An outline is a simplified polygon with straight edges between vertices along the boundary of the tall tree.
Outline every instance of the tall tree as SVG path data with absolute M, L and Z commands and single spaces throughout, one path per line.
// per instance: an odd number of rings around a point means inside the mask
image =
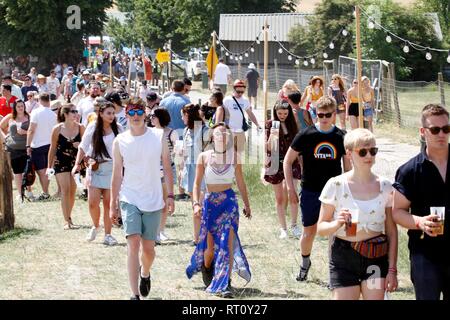
M 59 60 L 75 63 L 82 57 L 83 45 L 83 37 L 101 34 L 106 18 L 105 9 L 112 5 L 112 0 L 80 0 L 75 3 L 80 8 L 80 28 L 69 29 L 68 22 L 73 12 L 67 12 L 68 8 L 73 4 L 73 0 L 60 0 L 56 1 L 48 0 L 21 1 L 15 0 L 0 0 L 0 40 L 0 51 L 6 54 L 15 55 L 30 55 L 39 57 L 39 64 L 43 67 L 54 61 Z

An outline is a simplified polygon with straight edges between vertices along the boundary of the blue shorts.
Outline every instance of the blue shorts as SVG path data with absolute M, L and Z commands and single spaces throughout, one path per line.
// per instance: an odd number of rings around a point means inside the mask
M 320 211 L 321 203 L 319 199 L 321 192 L 308 191 L 302 188 L 300 195 L 300 207 L 302 215 L 302 223 L 304 227 L 314 226 L 318 221 Z
M 139 210 L 136 206 L 122 201 L 120 201 L 120 206 L 125 234 L 126 237 L 133 235 L 139 235 L 145 240 L 156 241 L 159 229 L 162 210 L 151 212 L 147 212 Z
M 373 112 L 374 114 L 373 108 L 369 105 L 371 104 L 364 103 L 364 107 L 363 114 L 364 117 L 369 117 L 373 116 Z
M 42 170 L 47 168 L 48 164 L 48 154 L 50 147 L 50 145 L 47 145 L 36 148 L 32 148 L 31 155 L 31 161 L 35 167 L 35 170 Z

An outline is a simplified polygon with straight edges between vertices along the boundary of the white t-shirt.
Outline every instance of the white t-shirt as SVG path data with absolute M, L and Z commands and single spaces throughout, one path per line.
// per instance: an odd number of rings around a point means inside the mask
M 226 65 L 222 63 L 219 63 L 216 67 L 215 71 L 214 80 L 214 84 L 217 85 L 224 85 L 228 83 L 228 76 L 231 75 L 231 71 L 229 67 Z
M 93 150 L 92 141 L 94 132 L 95 130 L 96 120 L 88 125 L 83 136 L 79 147 L 84 151 L 86 155 L 92 157 L 93 155 Z M 110 157 L 103 160 L 112 160 L 112 150 L 113 142 L 116 137 L 112 131 L 108 136 L 103 136 L 103 140 L 105 144 L 108 153 Z M 123 127 L 118 124 L 118 129 L 119 133 L 124 131 Z
M 88 122 L 88 115 L 93 112 L 94 112 L 94 100 L 91 96 L 87 96 L 89 97 L 86 97 L 81 100 L 80 101 L 77 106 L 77 109 L 81 117 L 81 123 L 85 126 L 87 126 Z
M 146 101 L 147 97 L 148 94 L 152 92 L 152 90 L 148 87 L 141 86 L 139 96 L 143 101 Z
M 232 132 L 237 132 L 235 133 L 243 132 L 242 127 L 243 123 L 243 119 L 242 114 L 238 106 L 232 96 L 228 96 L 223 100 L 223 105 L 229 112 L 230 117 L 229 121 L 229 125 Z M 250 103 L 248 99 L 244 97 L 236 98 L 239 104 L 242 109 L 243 113 L 250 108 Z
M 120 192 L 120 201 L 126 202 L 135 206 L 141 211 L 150 212 L 161 210 L 164 206 L 162 187 L 160 180 L 160 166 L 162 151 L 162 140 L 164 131 L 162 129 L 150 128 L 146 128 L 145 134 L 138 136 L 133 136 L 129 130 L 117 136 L 118 144 L 120 153 L 123 159 L 124 175 Z
M 122 108 L 122 110 L 118 113 L 115 114 L 116 119 L 117 123 L 121 125 L 124 129 L 125 131 L 128 127 L 128 120 L 126 116 L 125 109 L 126 108 Z
M 52 79 L 51 77 L 47 77 L 47 84 L 49 91 L 50 94 L 52 94 L 56 95 L 57 93 L 57 87 L 60 86 L 60 81 L 56 78 Z
M 51 109 L 47 107 L 40 106 L 31 113 L 30 123 L 35 123 L 36 127 L 32 142 L 31 143 L 31 148 L 37 148 L 51 144 L 51 136 L 53 128 L 57 123 L 57 117 L 55 113 Z

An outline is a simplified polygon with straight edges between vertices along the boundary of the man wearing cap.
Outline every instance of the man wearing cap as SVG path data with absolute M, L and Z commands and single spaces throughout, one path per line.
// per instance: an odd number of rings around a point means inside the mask
M 244 110 L 252 122 L 256 124 L 259 131 L 263 130 L 262 129 L 257 120 L 256 117 L 252 111 L 251 106 L 249 100 L 244 97 L 245 90 L 246 86 L 244 81 L 238 79 L 234 82 L 233 87 L 233 95 L 226 97 L 223 102 L 223 106 L 227 109 L 230 115 L 229 124 L 230 128 L 233 133 L 235 141 L 235 149 L 238 153 L 242 153 L 245 149 L 245 139 L 244 122 L 246 123 L 246 119 L 244 114 Z
M 29 92 L 33 91 L 38 92 L 38 88 L 32 84 L 31 77 L 28 75 L 27 74 L 24 78 L 24 83 L 21 89 L 22 94 L 24 97 L 24 101 L 27 102 L 29 98 L 28 93 Z
M 60 93 L 60 82 L 57 77 L 56 71 L 55 70 L 51 70 L 50 75 L 51 76 L 47 77 L 47 85 L 49 89 L 50 98 L 52 101 L 57 99 L 59 97 Z
M 260 77 L 258 72 L 254 64 L 250 63 L 248 67 L 249 70 L 246 74 L 246 82 L 248 89 L 248 96 L 250 103 L 250 105 L 253 105 L 256 110 L 257 104 L 257 92 L 259 85 L 259 79 Z M 254 104 L 252 104 L 252 101 L 254 97 Z
M 162 184 L 154 182 L 161 180 L 161 162 L 165 179 L 173 181 L 169 147 L 162 129 L 149 128 L 145 126 L 145 107 L 142 99 L 132 99 L 126 107 L 127 116 L 130 129 L 118 135 L 113 143 L 113 166 L 110 214 L 112 220 L 117 222 L 120 206 L 124 229 L 127 240 L 127 263 L 129 282 L 132 293 L 131 300 L 140 300 L 140 296 L 147 297 L 151 288 L 151 267 L 155 258 L 155 247 L 162 210 L 167 206 L 169 213 L 173 213 L 175 207 L 174 203 L 173 184 L 167 184 L 168 191 L 167 202 L 164 203 Z M 139 260 L 140 247 L 142 248 L 141 255 Z
M 231 72 L 230 68 L 224 63 L 224 59 L 220 57 L 218 65 L 216 67 L 214 74 L 214 82 L 213 80 L 214 86 L 215 86 L 219 87 L 222 92 L 225 96 L 227 89 L 227 85 L 232 83 Z
M 84 70 L 82 74 L 82 79 L 79 80 L 79 82 L 83 82 L 85 86 L 87 86 L 91 80 L 91 75 L 89 71 L 90 70 Z
M 16 97 L 19 100 L 24 100 L 20 87 L 16 85 L 12 82 L 12 77 L 9 75 L 7 75 L 3 77 L 3 81 L 2 84 L 11 86 L 11 91 L 12 95 Z

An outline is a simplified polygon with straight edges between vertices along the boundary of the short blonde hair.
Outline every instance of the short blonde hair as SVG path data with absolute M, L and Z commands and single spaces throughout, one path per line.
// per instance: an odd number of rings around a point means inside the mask
M 358 147 L 362 147 L 377 143 L 376 142 L 376 139 L 374 134 L 370 131 L 366 129 L 362 128 L 358 128 L 351 131 L 345 135 L 344 141 L 344 145 L 345 149 L 349 150 L 353 150 Z
M 322 96 L 322 97 L 318 99 L 317 104 L 316 106 L 317 110 L 324 110 L 334 112 L 336 111 L 336 107 L 337 107 L 336 101 L 334 98 L 326 96 Z

